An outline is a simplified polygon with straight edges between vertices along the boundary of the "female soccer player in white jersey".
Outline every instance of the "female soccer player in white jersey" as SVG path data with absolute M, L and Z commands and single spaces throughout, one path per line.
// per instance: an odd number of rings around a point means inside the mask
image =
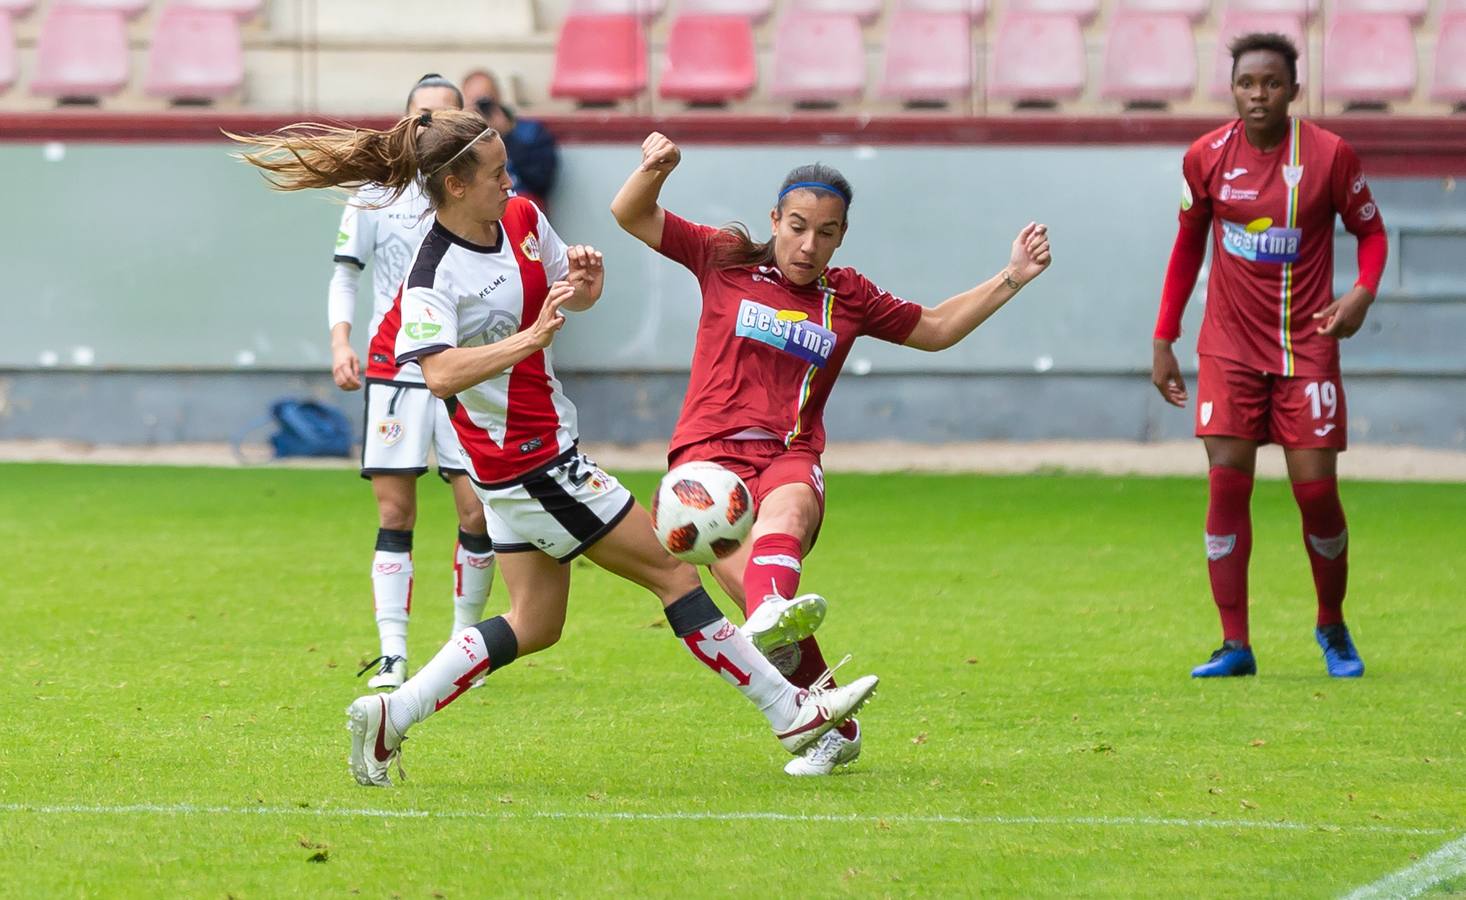
M 407 729 L 448 704 L 479 679 L 558 640 L 565 617 L 572 568 L 564 564 L 582 553 L 605 569 L 649 589 L 661 600 L 673 631 L 698 661 L 724 677 L 761 710 L 785 749 L 798 754 L 854 712 L 875 690 L 877 679 L 868 675 L 843 688 L 802 690 L 791 685 L 718 610 L 692 567 L 671 558 L 655 539 L 649 515 L 619 482 L 577 451 L 576 412 L 554 375 L 550 347 L 568 312 L 587 309 L 600 297 L 604 278 L 601 255 L 587 246 L 567 247 L 532 202 L 510 196 L 503 141 L 474 114 L 445 111 L 404 118 L 388 132 L 294 125 L 266 137 L 244 138 L 261 148 L 243 157 L 268 172 L 275 187 L 287 190 L 377 183 L 398 194 L 419 180 L 436 216 L 411 265 L 398 306 L 402 323 L 394 363 L 418 362 L 431 392 L 448 401 L 469 474 L 484 506 L 510 600 L 510 612 L 464 629 L 396 692 L 360 697 L 348 707 L 352 774 L 363 785 L 390 785 L 389 769 Z
M 1031 222 L 1019 232 L 1004 271 L 930 309 L 892 296 L 854 269 L 829 265 L 847 230 L 852 187 L 839 172 L 825 165 L 800 166 L 787 176 L 773 200 L 770 240 L 756 243 L 740 225 L 720 229 L 690 222 L 659 206 L 660 190 L 682 155 L 665 135 L 653 132 L 643 143 L 643 159 L 612 202 L 612 212 L 625 231 L 688 269 L 698 278 L 702 306 L 688 390 L 670 446 L 669 465 L 699 460 L 717 462 L 742 476 L 755 497 L 755 522 L 749 542 L 711 568 L 717 579 L 747 610 L 746 634 L 801 686 L 825 685 L 824 660 L 812 634 L 824 617 L 825 600 L 816 594 L 797 594 L 804 556 L 812 549 L 825 513 L 825 484 L 819 458 L 824 446 L 823 408 L 855 340 L 862 334 L 927 351 L 942 350 L 959 342 L 1049 266 L 1051 255 L 1046 226 Z M 862 735 L 853 719 L 785 768 L 793 775 L 824 775 L 859 755 Z
M 431 225 L 427 199 L 415 185 L 397 195 L 378 184 L 364 184 L 342 213 L 328 298 L 334 380 L 342 390 L 353 391 L 362 388 L 361 363 L 350 343 L 358 280 L 368 262 L 372 262 L 374 302 L 365 383 L 365 422 L 361 475 L 371 480 L 380 522 L 372 565 L 374 612 L 380 638 L 380 656 L 369 665 L 379 667 L 368 683 L 371 688 L 395 689 L 404 682 L 408 669 L 406 640 L 414 576 L 412 549 L 417 509 L 416 480 L 427 471 L 430 446 L 436 453 L 439 475 L 452 486 L 460 524 L 454 556 L 454 634 L 481 619 L 492 581 L 494 557 L 482 510 L 467 477 L 458 442 L 443 402 L 431 395 L 416 364 L 397 366 L 392 354 L 400 319 L 393 306 L 416 248 Z M 407 114 L 462 108 L 462 95 L 452 82 L 434 73 L 421 77 L 408 94 Z

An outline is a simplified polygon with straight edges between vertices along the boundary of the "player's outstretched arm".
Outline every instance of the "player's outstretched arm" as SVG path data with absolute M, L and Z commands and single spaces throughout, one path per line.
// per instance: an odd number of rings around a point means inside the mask
M 473 348 L 452 348 L 418 358 L 428 389 L 438 398 L 447 399 L 468 388 L 503 374 L 519 362 L 550 345 L 566 320 L 560 309 L 575 293 L 575 287 L 563 281 L 552 286 L 535 322 L 528 327 L 501 341 Z
M 1014 242 L 1009 262 L 1004 271 L 971 289 L 950 298 L 935 307 L 924 309 L 916 327 L 906 341 L 906 346 L 929 351 L 943 350 L 955 345 L 973 331 L 1051 264 L 1052 259 L 1046 225 L 1031 222 L 1021 230 Z
M 642 161 L 628 178 L 612 201 L 611 210 L 619 225 L 625 230 L 653 249 L 660 249 L 665 215 L 658 202 L 661 188 L 667 178 L 680 161 L 680 148 L 660 132 L 652 132 L 642 144 Z
M 574 295 L 564 303 L 564 309 L 572 311 L 583 311 L 589 309 L 600 298 L 604 283 L 603 253 L 588 245 L 573 245 L 567 249 L 567 259 L 569 271 L 567 281 L 574 289 Z

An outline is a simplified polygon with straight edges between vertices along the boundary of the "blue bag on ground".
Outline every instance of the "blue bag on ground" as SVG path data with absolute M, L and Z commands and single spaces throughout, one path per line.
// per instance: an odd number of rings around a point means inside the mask
M 272 405 L 271 414 L 280 429 L 269 438 L 276 457 L 300 456 L 315 457 L 339 457 L 351 455 L 352 439 L 350 421 L 339 409 L 312 400 L 282 399 Z

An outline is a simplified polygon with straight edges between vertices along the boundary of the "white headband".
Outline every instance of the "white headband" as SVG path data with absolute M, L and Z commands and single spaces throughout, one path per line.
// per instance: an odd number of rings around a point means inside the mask
M 434 177 L 445 169 L 450 166 L 484 136 L 493 133 L 493 127 L 487 127 L 465 145 L 444 163 L 428 174 L 428 178 Z

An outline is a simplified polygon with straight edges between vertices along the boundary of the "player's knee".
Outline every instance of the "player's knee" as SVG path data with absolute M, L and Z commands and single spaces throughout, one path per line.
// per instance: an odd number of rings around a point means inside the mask
M 564 617 L 553 618 L 533 617 L 518 615 L 512 611 L 504 615 L 515 635 L 518 643 L 520 656 L 546 649 L 552 646 L 560 640 L 564 623 Z
M 392 503 L 380 503 L 379 508 L 379 517 L 380 527 L 393 530 L 412 530 L 415 525 L 415 509 Z
M 483 507 L 480 503 L 459 508 L 459 519 L 460 527 L 465 531 L 475 534 L 486 534 L 486 521 Z

